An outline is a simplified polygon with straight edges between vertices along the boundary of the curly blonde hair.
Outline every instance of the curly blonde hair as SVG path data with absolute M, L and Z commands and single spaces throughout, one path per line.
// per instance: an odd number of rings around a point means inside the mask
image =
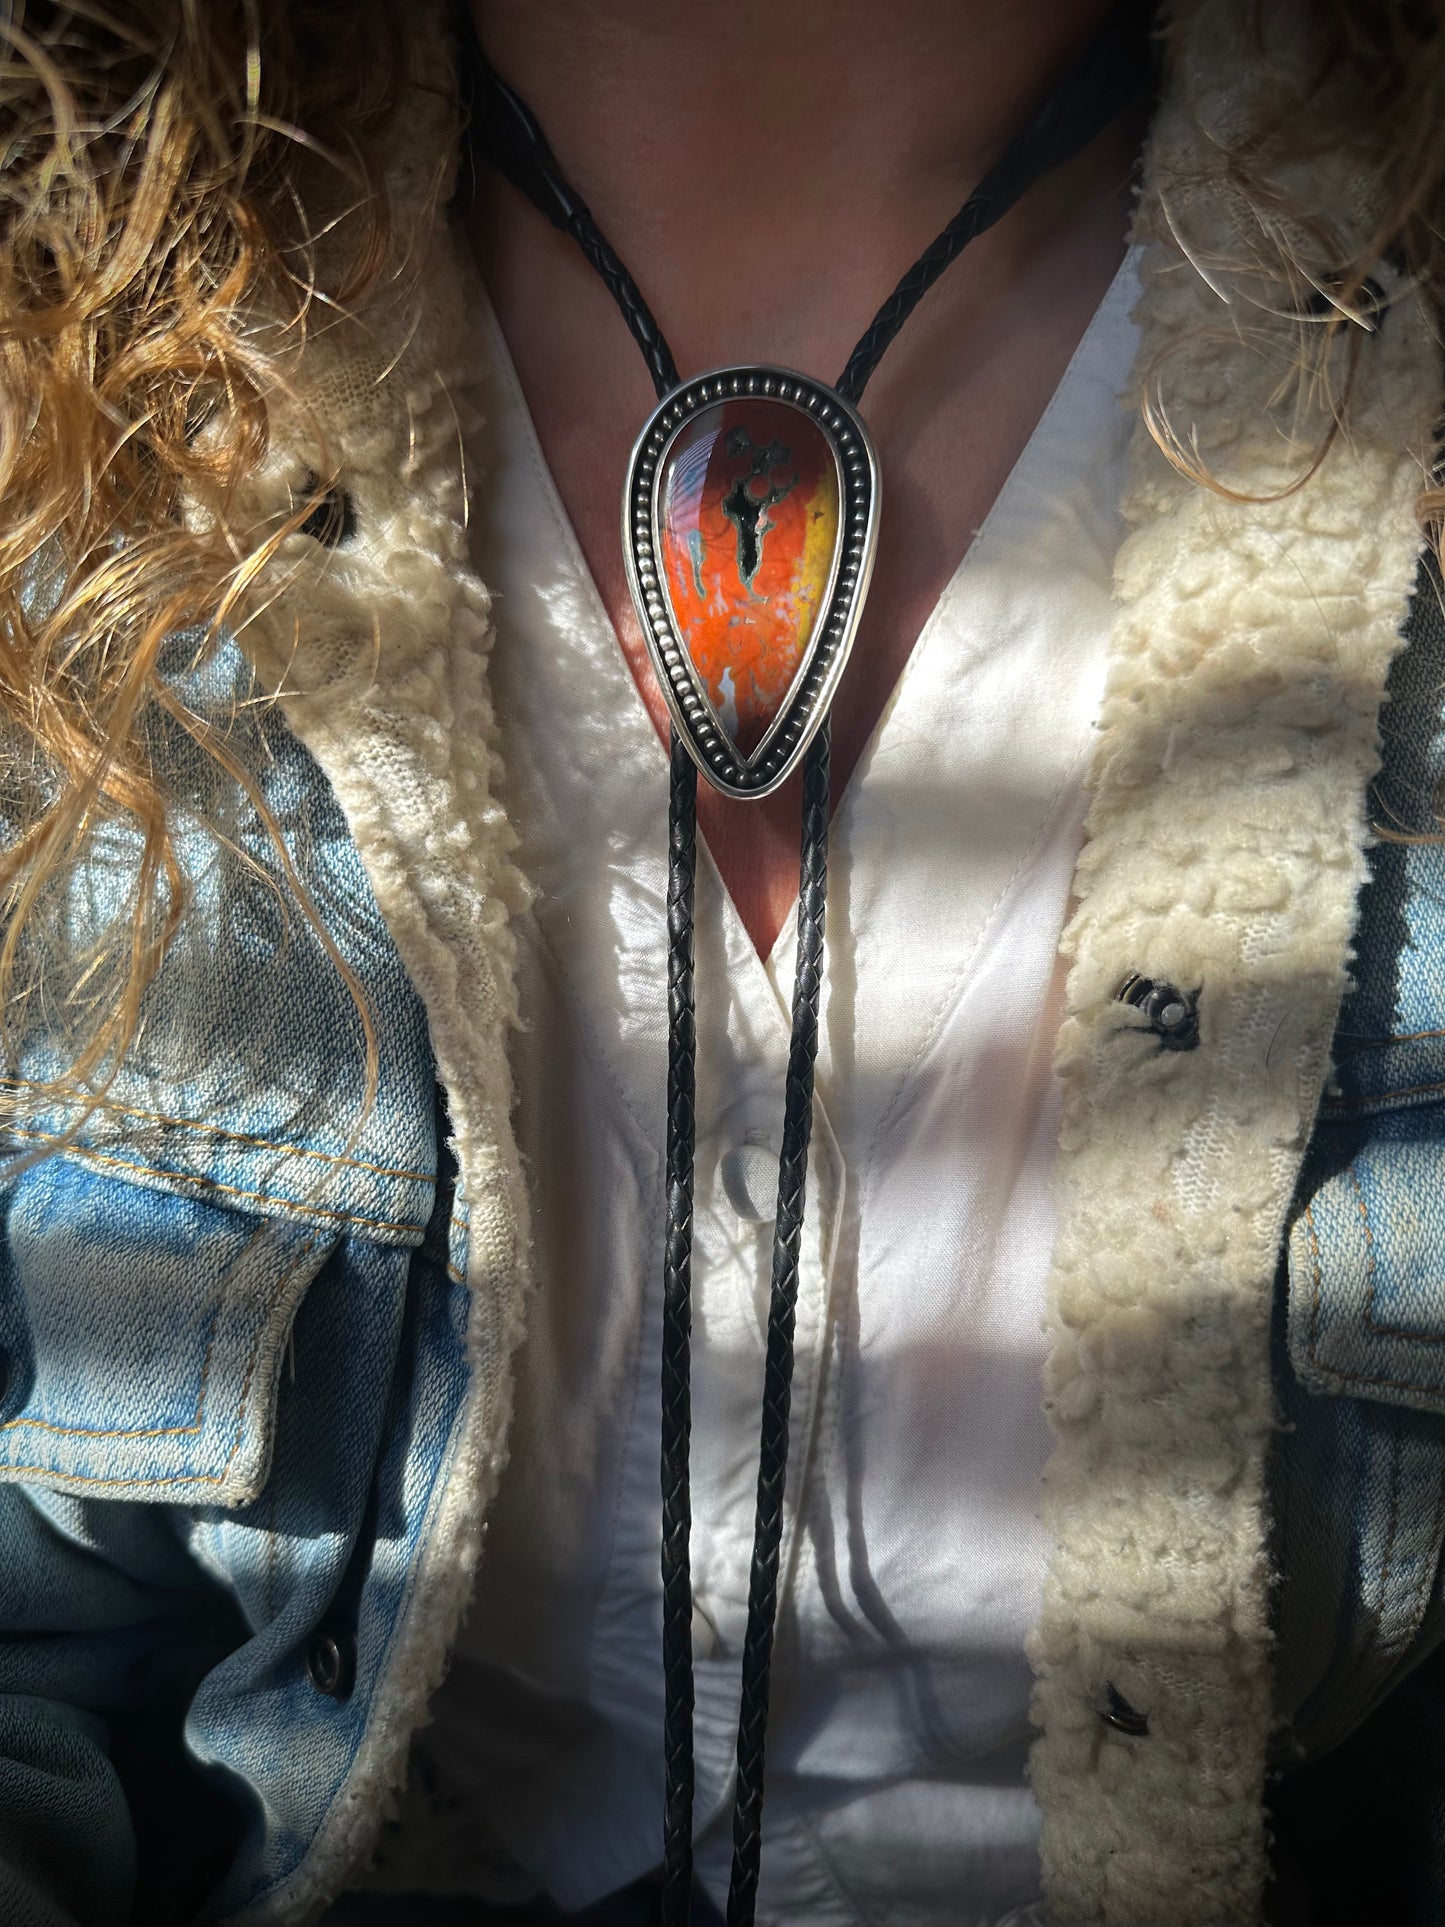
M 1290 425 L 1323 421 L 1323 432 L 1299 438 L 1299 466 L 1286 494 L 1307 485 L 1344 425 L 1361 347 L 1396 298 L 1418 295 L 1436 320 L 1445 315 L 1445 0 L 1234 0 L 1247 19 L 1252 104 L 1246 133 L 1220 128 L 1191 96 L 1191 35 L 1210 30 L 1209 8 L 1198 0 L 1172 0 L 1166 42 L 1181 97 L 1205 128 L 1209 195 L 1230 207 L 1230 240 L 1222 252 L 1193 248 L 1174 222 L 1166 189 L 1164 217 L 1195 266 L 1231 298 L 1219 326 L 1223 342 L 1243 333 L 1280 361 L 1279 404 L 1302 404 Z M 1166 458 L 1198 484 L 1236 500 L 1250 499 L 1209 468 L 1190 442 L 1187 424 L 1171 422 L 1168 403 L 1169 361 L 1191 345 L 1181 339 L 1163 350 L 1141 381 L 1144 422 Z M 1362 230 L 1354 207 L 1344 209 L 1354 238 L 1343 240 L 1334 207 L 1319 204 L 1316 169 L 1323 160 L 1340 186 L 1340 159 L 1347 156 L 1350 184 L 1368 185 L 1376 226 Z M 1437 475 L 1419 497 L 1420 522 L 1439 550 L 1445 499 Z M 1307 32 L 1312 59 L 1300 60 L 1300 31 Z M 1188 181 L 1170 184 L 1187 200 Z M 1312 200 L 1299 187 L 1304 181 L 1317 190 Z
M 215 639 L 279 542 L 327 500 L 327 475 L 259 545 L 244 549 L 227 532 L 225 501 L 266 458 L 270 362 L 306 328 L 315 310 L 356 302 L 383 271 L 388 251 L 386 205 L 376 152 L 402 85 L 404 48 L 381 0 L 128 0 L 122 16 L 90 4 L 0 5 L 0 738 L 4 745 L 4 844 L 0 851 L 0 1031 L 8 1062 L 22 1033 L 40 1021 L 70 1045 L 61 1091 L 102 1091 L 119 1067 L 186 903 L 173 843 L 171 802 L 151 766 L 149 731 L 159 712 L 190 733 L 265 808 L 219 732 L 184 704 L 157 666 L 164 639 L 188 628 Z M 130 894 L 91 954 L 59 959 L 43 940 L 71 874 L 108 824 L 132 830 L 140 853 Z M 199 528 L 181 514 L 184 491 L 198 489 L 218 510 Z M 313 215 L 326 206 L 324 248 Z
M 275 546 L 327 501 L 330 475 L 249 548 L 228 534 L 223 504 L 265 459 L 272 360 L 321 304 L 352 304 L 387 269 L 387 211 L 377 155 L 404 80 L 404 45 L 385 0 L 127 0 L 122 15 L 83 0 L 46 4 L 0 0 L 0 716 L 5 838 L 0 854 L 0 1045 L 8 1055 L 37 1016 L 67 1034 L 66 1068 L 52 1089 L 96 1095 L 118 1069 L 186 901 L 171 837 L 171 802 L 150 763 L 147 728 L 159 712 L 176 720 L 245 787 L 247 772 L 230 766 L 224 734 L 189 711 L 158 669 L 163 639 L 181 629 L 213 636 L 239 612 Z M 1445 0 L 1317 0 L 1320 57 L 1313 102 L 1283 104 L 1276 124 L 1226 156 L 1232 179 L 1255 224 L 1254 260 L 1326 342 L 1363 319 L 1370 278 L 1380 256 L 1445 308 Z M 41 1012 L 30 941 L 99 833 L 119 822 L 136 836 L 140 857 L 129 899 L 91 956 L 66 958 L 58 990 L 50 955 Z M 1363 252 L 1331 259 L 1326 229 L 1307 264 L 1296 243 L 1299 212 L 1281 183 L 1294 161 L 1321 139 L 1347 141 L 1380 181 L 1381 225 Z M 223 511 L 200 528 L 183 518 L 181 500 L 195 486 Z M 1179 0 L 1162 32 L 1178 60 L 1191 0 Z M 1420 511 L 1438 530 L 1445 490 L 1429 489 Z M 1174 459 L 1188 463 L 1161 413 L 1152 426 Z

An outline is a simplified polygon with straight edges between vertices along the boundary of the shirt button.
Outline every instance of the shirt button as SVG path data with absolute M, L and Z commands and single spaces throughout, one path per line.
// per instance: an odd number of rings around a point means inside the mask
M 694 1602 L 691 1620 L 691 1644 L 694 1661 L 704 1661 L 717 1657 L 721 1649 L 721 1641 L 715 1625 L 700 1604 Z
M 771 1221 L 775 1215 L 778 1172 L 778 1152 L 770 1144 L 751 1138 L 724 1153 L 719 1163 L 719 1173 L 723 1191 L 736 1214 L 742 1220 L 755 1223 Z

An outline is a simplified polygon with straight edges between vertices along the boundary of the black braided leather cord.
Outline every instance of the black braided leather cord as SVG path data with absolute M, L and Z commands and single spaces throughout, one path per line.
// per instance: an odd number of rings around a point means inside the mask
M 669 1042 L 666 1165 L 666 1219 L 662 1335 L 662 1544 L 665 1794 L 662 1920 L 669 1927 L 689 1919 L 692 1882 L 692 1815 L 694 1784 L 690 1555 L 690 1359 L 695 1103 L 694 897 L 696 845 L 696 766 L 676 731 L 672 731 L 667 905 Z
M 1148 29 L 1154 13 L 1154 0 L 1125 0 L 1113 9 L 1097 35 L 1036 108 L 1034 114 L 949 223 L 901 279 L 853 351 L 835 391 L 855 406 L 880 359 L 921 299 L 965 247 L 1005 215 L 1031 186 L 1082 150 L 1150 83 L 1154 70 Z
M 646 360 L 659 398 L 678 384 L 678 373 L 669 347 L 634 280 L 596 224 L 587 205 L 567 181 L 530 109 L 495 73 L 477 49 L 476 58 L 475 139 L 480 151 L 558 228 L 570 235 L 602 278 Z
M 738 1734 L 737 1775 L 727 1927 L 750 1927 L 754 1917 L 760 1862 L 766 1731 L 783 1519 L 800 1250 L 812 1116 L 823 966 L 830 794 L 830 723 L 825 719 L 804 760 L 799 904 L 791 1037 L 775 1225 L 755 1523 Z
M 690 1561 L 690 1311 L 695 1117 L 694 887 L 696 851 L 696 767 L 676 731 L 672 732 L 667 914 L 669 1030 L 661 1445 L 665 1796 L 662 1927 L 688 1927 L 691 1901 L 694 1776 Z M 728 1927 L 753 1927 L 759 1878 L 767 1716 L 783 1525 L 797 1293 L 822 984 L 830 791 L 830 726 L 825 719 L 804 760 L 797 956 L 774 1245 L 753 1553 L 743 1659 Z M 1120 0 L 1093 41 L 1048 95 L 954 218 L 899 282 L 850 356 L 836 392 L 855 405 L 878 362 L 924 294 L 970 242 L 1001 218 L 1035 182 L 1085 147 L 1152 79 L 1148 31 L 1154 0 Z M 477 49 L 476 145 L 557 227 L 572 236 L 606 284 L 646 360 L 660 398 L 679 383 L 673 356 L 639 289 L 564 176 L 529 108 L 494 74 Z
M 694 892 L 696 857 L 696 766 L 674 729 L 670 746 L 669 863 L 667 898 L 669 1038 L 661 1390 L 661 1446 L 664 1727 L 663 1927 L 687 1927 L 691 1907 L 694 1773 L 690 1555 L 690 1363 L 695 1114 Z M 476 138 L 481 152 L 559 228 L 571 236 L 606 284 L 643 355 L 660 398 L 679 383 L 669 346 L 633 279 L 560 169 L 542 130 L 525 104 L 496 74 L 476 49 Z

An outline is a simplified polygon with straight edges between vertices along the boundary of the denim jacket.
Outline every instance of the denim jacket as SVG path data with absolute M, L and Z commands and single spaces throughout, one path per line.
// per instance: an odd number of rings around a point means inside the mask
M 1274 1352 L 1281 1421 L 1271 1459 L 1277 1620 L 1275 1757 L 1280 1835 L 1310 1855 L 1320 1921 L 1374 1917 L 1434 1923 L 1445 1906 L 1445 1749 L 1445 1677 L 1433 1659 L 1445 1635 L 1445 1196 L 1441 1162 L 1445 1147 L 1445 843 L 1438 841 L 1445 766 L 1445 616 L 1438 570 L 1423 565 L 1381 718 L 1385 758 L 1370 795 L 1376 837 L 1360 902 L 1353 987 L 1342 1006 L 1333 1049 L 1333 1072 L 1301 1173 L 1280 1270 Z
M 254 776 L 254 798 L 220 776 L 184 731 L 158 723 L 156 756 L 174 796 L 188 907 L 125 1063 L 88 1114 L 44 1098 L 59 1047 L 38 1024 L 6 1070 L 32 1099 L 0 1191 L 0 1923 L 40 1927 L 309 1920 L 371 1851 L 466 1598 L 504 1443 L 527 1260 L 506 1073 L 507 922 L 523 905 L 493 787 L 484 590 L 468 573 L 456 423 L 472 419 L 466 280 L 442 234 L 389 313 L 315 332 L 303 355 L 350 500 L 325 533 L 280 544 L 289 587 L 216 654 L 178 637 L 171 672 Z M 1289 315 L 1220 330 L 1219 288 L 1193 272 L 1197 251 L 1227 253 L 1228 193 L 1181 187 L 1211 165 L 1190 114 L 1164 105 L 1141 198 L 1141 368 L 1176 343 L 1170 399 L 1237 488 L 1228 503 L 1195 488 L 1138 435 L 1110 687 L 1104 703 L 1064 1029 L 1061 1223 L 1046 1401 L 1061 1442 L 1045 1498 L 1059 1545 L 1035 1651 L 1045 1875 L 1060 1926 L 1220 1927 L 1260 1917 L 1266 1730 L 1283 1793 L 1405 1701 L 1439 1634 L 1445 1411 L 1436 1143 L 1445 857 L 1389 832 L 1429 829 L 1441 770 L 1444 636 L 1428 578 L 1397 638 L 1420 544 L 1412 513 L 1441 376 L 1427 320 L 1404 294 L 1359 353 L 1350 426 L 1300 489 L 1272 414 Z M 271 454 L 230 511 L 263 525 L 324 462 L 286 394 L 273 396 Z M 133 886 L 135 840 L 108 827 L 75 877 L 64 938 L 77 952 Z M 404 117 L 397 234 L 421 233 L 439 98 L 433 86 Z M 1198 1011 L 1190 1049 L 1165 1048 L 1127 985 L 1169 983 Z M 1230 57 L 1231 6 L 1198 0 L 1197 88 Z M 1348 155 L 1321 153 L 1318 194 L 1365 224 Z M 1272 1349 L 1268 1291 L 1288 1215 Z
M 232 825 L 253 870 L 220 851 L 200 753 L 172 746 L 192 780 L 182 854 L 195 908 L 150 997 L 139 1048 L 77 1138 L 6 1184 L 0 1318 L 6 1389 L 0 1413 L 0 1600 L 4 1797 L 0 1804 L 0 1919 L 12 1922 L 238 1919 L 291 1876 L 348 1777 L 435 1507 L 466 1379 L 466 1223 L 456 1211 L 425 1021 L 328 784 L 279 719 L 243 710 L 246 753 L 338 953 L 334 960 L 282 890 L 276 856 L 253 808 Z M 343 960 L 373 1009 L 380 1055 L 374 1101 L 365 1107 L 365 1047 Z M 246 686 L 244 661 L 231 643 L 209 673 L 218 705 Z M 57 1106 L 24 1134 L 60 1137 L 72 1120 Z M 37 1047 L 19 1075 L 43 1080 L 49 1065 Z M 123 878 L 129 852 L 107 852 Z
M 140 1049 L 74 1141 L 9 1179 L 0 1262 L 0 1463 L 0 1680 L 0 1917 L 14 1926 L 247 1919 L 285 1890 L 348 1780 L 444 1472 L 465 1378 L 466 1245 L 425 1023 L 334 796 L 313 759 L 273 713 L 242 709 L 264 795 L 337 945 L 335 961 L 280 891 L 275 851 L 252 808 L 235 828 L 255 868 L 226 862 L 211 828 L 217 799 L 200 753 L 174 748 L 192 783 L 183 857 L 198 907 L 153 993 Z M 1383 836 L 1370 852 L 1354 976 L 1281 1270 L 1276 1379 L 1284 1417 L 1274 1451 L 1279 1622 L 1277 1760 L 1288 1768 L 1339 1743 L 1427 1656 L 1445 1629 L 1439 1558 L 1445 1533 L 1445 1321 L 1439 958 L 1445 951 L 1445 846 Z M 1445 631 L 1435 576 L 1423 571 L 1391 682 L 1374 816 L 1384 832 L 1429 830 L 1445 765 Z M 380 1059 L 374 1101 L 364 1109 L 364 1048 L 343 959 L 376 1012 Z M 217 707 L 247 687 L 245 661 L 232 643 L 208 673 Z M 36 1139 L 70 1125 L 60 1105 L 35 1121 Z M 21 1073 L 42 1080 L 49 1066 L 38 1046 Z

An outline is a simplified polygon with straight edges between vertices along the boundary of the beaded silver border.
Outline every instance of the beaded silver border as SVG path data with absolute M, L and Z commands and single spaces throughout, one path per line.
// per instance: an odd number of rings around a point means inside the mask
M 655 671 L 680 736 L 705 779 L 724 794 L 741 799 L 761 798 L 780 786 L 798 764 L 828 712 L 850 650 L 871 577 L 876 547 L 879 497 L 878 464 L 869 433 L 854 409 L 830 388 L 794 371 L 763 365 L 742 365 L 709 371 L 681 385 L 663 397 L 641 431 L 630 457 L 623 501 L 623 545 L 629 585 Z M 684 425 L 706 406 L 742 397 L 759 397 L 791 404 L 818 422 L 833 453 L 839 480 L 841 533 L 826 604 L 788 701 L 750 757 L 741 758 L 723 731 L 674 625 L 658 563 L 655 481 L 672 443 Z

